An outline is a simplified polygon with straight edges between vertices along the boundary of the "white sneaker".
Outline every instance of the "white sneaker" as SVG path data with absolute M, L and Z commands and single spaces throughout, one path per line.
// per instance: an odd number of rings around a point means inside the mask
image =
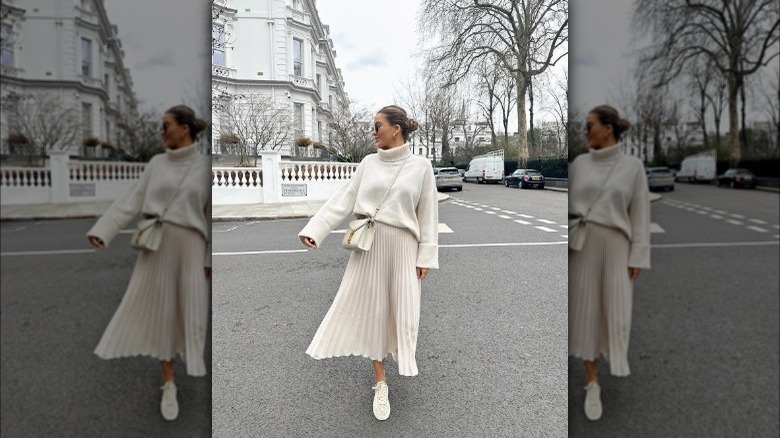
M 586 395 L 584 406 L 585 414 L 588 419 L 595 422 L 601 418 L 603 409 L 600 397 L 600 387 L 596 381 L 592 381 L 585 387 Z
M 373 410 L 375 417 L 379 420 L 386 420 L 390 414 L 390 407 L 388 395 L 388 387 L 385 381 L 380 381 L 373 388 L 375 392 L 373 403 Z
M 179 407 L 177 399 L 177 390 L 173 381 L 167 381 L 161 388 L 163 392 L 161 402 L 160 408 L 162 416 L 167 420 L 172 421 L 178 417 L 179 411 Z

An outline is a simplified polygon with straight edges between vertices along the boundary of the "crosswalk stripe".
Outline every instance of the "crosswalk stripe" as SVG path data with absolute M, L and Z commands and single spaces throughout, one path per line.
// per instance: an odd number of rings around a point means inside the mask
M 537 219 L 537 221 L 548 224 L 556 224 L 556 222 L 554 221 L 543 219 Z
M 525 221 L 517 219 L 518 220 L 514 220 L 514 222 L 519 223 L 523 225 L 530 225 L 530 222 Z
M 542 226 L 535 226 L 534 228 L 547 232 L 555 232 L 556 230 L 554 229 Z

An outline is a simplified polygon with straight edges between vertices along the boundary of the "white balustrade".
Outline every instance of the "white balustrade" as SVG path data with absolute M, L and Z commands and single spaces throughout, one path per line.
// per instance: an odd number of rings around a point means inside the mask
M 263 175 L 262 168 L 232 167 L 212 167 L 212 204 L 232 204 L 263 203 Z

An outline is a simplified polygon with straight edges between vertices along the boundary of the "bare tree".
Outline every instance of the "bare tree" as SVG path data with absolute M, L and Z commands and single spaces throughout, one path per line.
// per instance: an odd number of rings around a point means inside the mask
M 2 108 L 8 124 L 8 132 L 21 134 L 29 140 L 24 149 L 30 163 L 37 157 L 44 158 L 47 151 L 54 149 L 62 150 L 80 143 L 82 129 L 79 110 L 74 106 L 68 106 L 58 95 L 46 93 L 21 94 L 9 93 L 2 97 Z
M 496 63 L 492 61 L 488 61 L 481 64 L 478 68 L 476 74 L 478 82 L 478 88 L 483 94 L 484 98 L 478 100 L 477 104 L 481 111 L 483 117 L 486 121 L 490 130 L 491 136 L 491 143 L 496 144 L 497 137 L 494 116 L 499 104 L 498 99 L 499 87 L 502 77 L 506 75 Z M 488 59 L 492 58 L 491 55 Z
M 780 4 L 775 0 L 637 0 L 634 17 L 634 27 L 644 34 L 649 34 L 654 42 L 641 57 L 642 71 L 657 85 L 664 85 L 680 74 L 689 63 L 701 62 L 702 58 L 709 60 L 714 68 L 726 79 L 728 90 L 731 164 L 736 166 L 741 157 L 739 134 L 738 93 L 747 78 L 778 55 L 778 28 L 780 24 Z
M 708 93 L 706 97 L 712 109 L 713 113 L 714 124 L 716 132 L 715 146 L 719 151 L 721 143 L 721 124 L 723 113 L 725 109 L 727 99 L 726 94 L 726 90 L 728 85 L 726 80 L 718 74 L 711 83 L 712 88 Z
M 117 123 L 118 133 L 118 146 L 126 150 L 136 161 L 147 162 L 155 155 L 164 151 L 160 134 L 160 121 L 161 115 L 153 110 L 147 110 L 142 112 L 137 112 L 133 111 L 124 113 L 120 116 Z
M 334 109 L 332 118 L 329 124 L 330 128 L 330 142 L 340 156 L 350 162 L 356 163 L 361 161 L 365 156 L 375 151 L 375 145 L 370 132 L 370 127 L 372 119 L 372 113 L 366 108 L 358 107 L 356 103 L 343 101 L 338 103 Z
M 555 135 L 557 140 L 556 155 L 561 155 L 566 153 L 566 137 L 568 118 L 568 73 L 567 69 L 563 69 L 562 76 L 551 74 L 546 86 L 542 88 L 541 92 L 542 100 L 542 109 L 555 117 Z
M 220 113 L 220 120 L 218 126 L 218 130 L 221 139 L 225 139 L 231 145 L 231 152 L 238 155 L 240 160 L 238 166 L 250 164 L 257 167 L 257 160 L 262 150 L 277 150 L 290 143 L 292 132 L 292 116 L 288 105 L 281 104 L 265 94 L 255 93 L 249 93 L 235 96 L 223 103 L 224 107 Z
M 430 50 L 428 61 L 442 70 L 448 79 L 448 83 L 453 84 L 471 72 L 474 66 L 486 61 L 487 55 L 493 55 L 508 74 L 514 77 L 517 103 L 518 130 L 524 134 L 527 129 L 525 99 L 531 79 L 565 56 L 562 46 L 568 39 L 568 1 L 562 0 L 424 0 L 422 7 L 420 26 L 424 38 L 435 40 L 439 36 L 442 44 Z M 528 147 L 526 135 L 518 135 L 518 155 L 521 160 L 528 160 Z
M 694 63 L 689 67 L 688 72 L 689 81 L 691 88 L 691 101 L 692 105 L 695 109 L 695 117 L 701 129 L 703 142 L 704 145 L 709 144 L 707 128 L 707 109 L 710 105 L 707 99 L 707 95 L 711 88 L 711 84 L 715 72 L 707 64 L 699 63 Z

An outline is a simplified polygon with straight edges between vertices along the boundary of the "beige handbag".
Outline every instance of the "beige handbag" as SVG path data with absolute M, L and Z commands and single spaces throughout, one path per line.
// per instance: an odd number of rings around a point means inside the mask
M 611 166 L 611 168 L 607 176 L 584 216 L 580 215 L 570 216 L 568 224 L 568 242 L 569 248 L 575 251 L 580 251 L 584 245 L 587 233 L 587 228 L 588 218 L 592 209 L 599 197 L 610 176 L 616 165 L 618 160 Z
M 188 167 L 181 179 L 173 196 L 161 215 L 144 219 L 138 222 L 136 230 L 130 242 L 130 246 L 134 249 L 141 251 L 145 251 L 149 252 L 158 250 L 162 239 L 163 231 L 163 219 L 169 208 L 176 196 L 185 178 L 195 161 L 193 161 Z
M 373 215 L 359 218 L 350 222 L 346 233 L 342 241 L 342 247 L 349 250 L 364 252 L 370 250 L 374 239 L 375 225 L 375 219 L 381 206 L 399 175 L 409 157 L 407 157 L 399 168 L 393 180 L 386 190 L 385 194 L 376 209 Z

